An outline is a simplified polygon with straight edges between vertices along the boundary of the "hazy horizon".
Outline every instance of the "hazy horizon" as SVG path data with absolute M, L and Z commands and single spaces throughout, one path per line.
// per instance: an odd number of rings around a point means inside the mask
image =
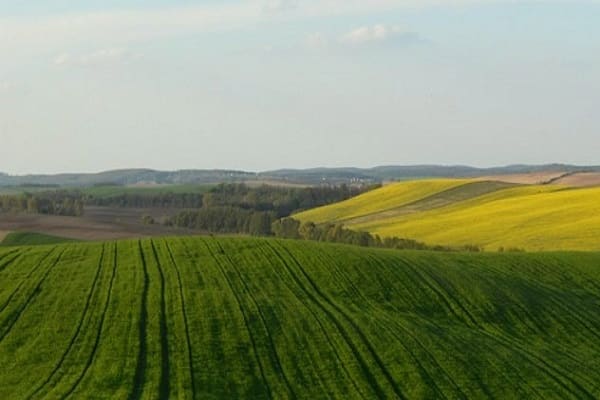
M 44 0 L 31 4 L 0 1 L 0 48 L 5 56 L 0 64 L 0 171 L 14 175 L 77 172 L 87 173 L 135 167 L 162 170 L 197 169 L 230 169 L 257 172 L 284 168 L 361 167 L 426 164 L 489 167 L 516 164 L 564 164 L 598 165 L 597 144 L 600 125 L 600 23 L 600 1 L 548 1 L 514 2 L 509 0 L 391 1 L 291 0 L 207 1 L 180 0 L 67 2 L 63 0 Z

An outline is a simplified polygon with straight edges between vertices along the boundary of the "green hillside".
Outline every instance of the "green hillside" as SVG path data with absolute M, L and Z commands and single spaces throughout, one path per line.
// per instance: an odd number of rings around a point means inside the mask
M 594 399 L 600 395 L 600 253 L 474 254 L 385 251 L 305 242 L 234 238 L 174 238 L 98 244 L 83 243 L 0 249 L 0 398 L 5 399 L 168 399 L 398 398 L 402 399 L 435 398 Z
M 458 247 L 466 245 L 475 245 L 494 251 L 501 247 L 513 247 L 539 251 L 570 250 L 600 250 L 600 187 L 574 188 L 557 185 L 512 185 L 488 181 L 464 181 L 457 186 L 455 180 L 437 180 L 438 189 L 431 191 L 431 181 L 417 181 L 401 183 L 378 189 L 345 201 L 314 209 L 293 216 L 298 220 L 321 223 L 330 222 L 341 223 L 353 230 L 365 231 L 385 237 L 395 236 L 408 238 L 431 244 Z M 415 198 L 409 202 L 405 200 L 410 193 Z M 443 188 L 443 182 L 451 186 Z

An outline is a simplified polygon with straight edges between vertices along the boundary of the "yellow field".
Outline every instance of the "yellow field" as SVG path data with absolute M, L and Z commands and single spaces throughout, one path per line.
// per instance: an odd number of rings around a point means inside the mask
M 495 250 L 501 247 L 515 247 L 531 250 L 600 250 L 600 187 L 582 189 L 551 185 L 531 185 L 502 189 L 440 207 L 403 213 L 407 208 L 403 199 L 397 203 L 396 215 L 371 208 L 367 218 L 354 218 L 358 213 L 347 207 L 348 201 L 300 214 L 295 217 L 307 222 L 314 215 L 337 215 L 337 219 L 352 229 L 368 231 L 383 236 L 397 236 L 419 240 L 431 244 L 458 246 L 470 244 L 482 246 L 487 250 Z M 372 200 L 380 197 L 377 204 L 387 204 L 392 209 L 393 196 L 383 188 L 367 193 Z M 363 204 L 364 195 L 351 200 L 358 204 Z M 458 181 L 453 180 L 447 182 L 449 188 Z M 420 181 L 414 181 L 412 187 L 418 188 Z M 463 182 L 463 187 L 458 190 L 467 190 L 469 186 Z M 431 195 L 443 196 L 443 191 Z M 436 181 L 442 187 L 444 182 Z M 317 222 L 325 222 L 322 218 Z
M 330 205 L 309 210 L 294 216 L 295 218 L 305 221 L 311 221 L 316 223 L 331 222 L 339 222 L 354 218 L 361 217 L 380 212 L 400 207 L 430 196 L 445 190 L 463 185 L 472 180 L 460 179 L 437 179 L 433 180 L 411 181 L 390 184 L 351 199 Z

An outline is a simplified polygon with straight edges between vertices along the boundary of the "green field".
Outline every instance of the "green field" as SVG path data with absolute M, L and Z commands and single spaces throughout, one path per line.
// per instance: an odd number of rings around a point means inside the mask
M 273 239 L 215 238 L 208 237 L 0 248 L 0 399 L 61 399 L 65 398 L 132 399 L 170 399 L 401 398 L 598 399 L 600 389 L 600 253 L 479 254 L 406 252 Z
M 457 186 L 455 180 L 448 181 L 448 188 L 441 187 L 440 180 L 435 180 L 441 188 L 431 191 L 432 181 L 418 181 L 395 184 L 368 193 L 369 199 L 362 195 L 346 201 L 307 211 L 293 216 L 303 221 L 342 223 L 351 229 L 368 231 L 382 236 L 396 236 L 414 239 L 431 244 L 453 246 L 475 245 L 494 251 L 501 247 L 542 251 L 563 250 L 600 250 L 600 188 L 572 188 L 556 185 L 512 185 L 483 181 L 463 181 Z M 416 194 L 407 201 L 407 192 Z
M 6 235 L 4 239 L 0 241 L 0 246 L 7 246 L 42 245 L 55 244 L 69 242 L 73 242 L 76 240 L 67 238 L 44 234 L 31 232 L 11 232 Z
M 106 198 L 124 195 L 155 195 L 171 193 L 178 194 L 203 194 L 215 186 L 206 184 L 202 185 L 192 184 L 174 184 L 172 185 L 137 186 L 106 185 L 82 188 L 81 190 L 84 194 L 100 198 Z

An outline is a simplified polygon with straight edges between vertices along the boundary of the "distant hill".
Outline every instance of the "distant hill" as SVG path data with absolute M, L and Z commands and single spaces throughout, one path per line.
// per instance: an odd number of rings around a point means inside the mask
M 317 184 L 366 183 L 423 178 L 452 178 L 520 174 L 543 172 L 600 172 L 600 166 L 582 166 L 559 164 L 547 164 L 545 165 L 516 165 L 488 168 L 479 168 L 467 166 L 419 165 L 409 166 L 380 166 L 372 168 L 333 168 L 287 169 L 259 172 L 251 172 L 235 170 L 196 170 L 160 171 L 149 169 L 127 169 L 107 171 L 98 173 L 75 173 L 48 175 L 26 175 L 12 176 L 0 172 L 0 186 L 39 185 L 58 186 L 89 186 L 107 184 L 125 185 L 144 184 L 210 184 L 226 182 L 247 182 L 292 183 L 313 185 Z

